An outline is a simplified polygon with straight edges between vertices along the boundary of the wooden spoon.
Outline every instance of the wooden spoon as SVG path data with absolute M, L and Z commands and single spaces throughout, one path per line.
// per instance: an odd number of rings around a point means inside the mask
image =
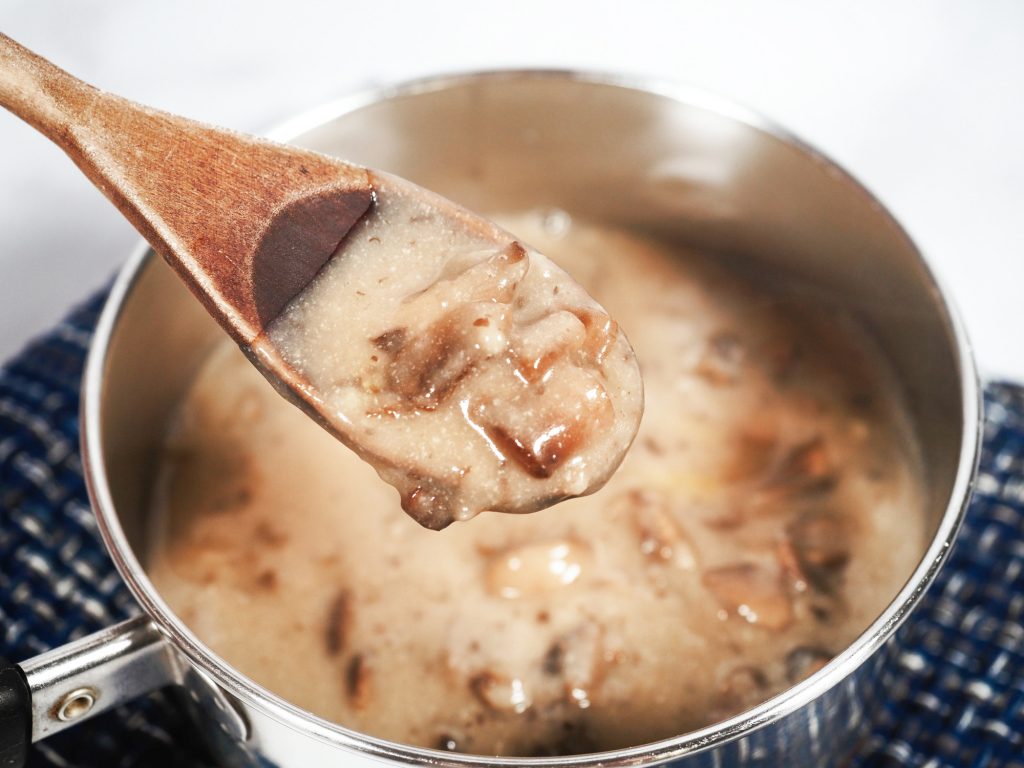
M 330 157 L 209 126 L 142 106 L 89 86 L 0 33 L 0 104 L 57 143 L 173 268 L 216 319 L 240 345 L 247 348 L 325 263 L 346 233 L 372 204 L 373 190 L 367 170 Z
M 402 493 L 403 507 L 423 525 L 438 528 L 486 509 L 523 513 L 599 488 L 619 464 L 635 433 L 643 407 L 639 370 L 628 342 L 602 308 L 562 271 L 491 222 L 406 181 L 325 156 L 212 127 L 148 108 L 88 86 L 0 33 L 0 103 L 58 144 L 154 247 L 278 390 L 370 463 Z M 319 272 L 366 263 L 411 274 L 418 259 L 440 293 L 415 285 L 420 301 L 376 290 L 384 275 L 359 296 L 375 295 L 346 314 L 327 333 L 329 343 L 313 351 L 281 348 L 274 323 L 305 300 Z M 385 260 L 353 256 L 369 241 L 380 242 L 415 222 L 421 222 Z M 553 341 L 529 342 L 523 329 L 545 319 Z M 306 365 L 339 353 L 348 354 L 346 370 Z M 391 308 L 385 326 L 369 331 L 382 306 Z M 327 307 L 342 306 L 345 291 L 326 296 Z M 359 308 L 370 308 L 371 318 L 355 329 Z M 353 350 L 377 343 L 353 364 Z M 432 240 L 442 244 L 433 249 L 410 245 Z M 443 266 L 459 262 L 459 279 Z M 361 235 L 345 238 L 358 222 Z M 298 336 L 301 348 L 309 335 L 303 329 Z M 543 383 L 557 374 L 557 386 Z

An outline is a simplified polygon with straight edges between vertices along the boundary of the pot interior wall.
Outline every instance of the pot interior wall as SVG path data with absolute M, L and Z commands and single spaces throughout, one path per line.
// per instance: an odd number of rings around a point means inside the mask
M 805 294 L 853 312 L 871 330 L 902 383 L 924 451 L 932 526 L 938 524 L 949 498 L 961 448 L 963 401 L 956 344 L 948 315 L 930 277 L 909 240 L 868 195 L 816 155 L 723 113 L 663 96 L 616 86 L 549 76 L 511 75 L 430 86 L 358 109 L 298 135 L 296 143 L 405 176 L 482 212 L 557 207 L 575 216 L 639 228 L 707 249 L 743 269 L 757 272 L 783 290 Z M 125 306 L 110 347 L 102 415 L 106 461 L 114 502 L 132 545 L 144 563 L 148 498 L 158 449 L 170 414 L 209 347 L 221 337 L 218 329 L 163 263 L 152 257 L 141 270 Z

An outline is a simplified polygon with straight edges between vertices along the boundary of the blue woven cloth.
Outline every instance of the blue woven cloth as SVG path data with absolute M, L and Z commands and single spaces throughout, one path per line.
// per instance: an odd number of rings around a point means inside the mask
M 978 487 L 961 538 L 941 576 L 902 632 L 905 646 L 892 684 L 896 694 L 878 714 L 860 756 L 852 764 L 857 768 L 968 766 L 982 768 L 1024 768 L 1024 388 L 994 383 L 986 388 L 985 445 Z M 85 354 L 103 297 L 96 296 L 0 370 L 0 655 L 19 660 L 108 625 L 137 610 L 104 551 L 87 502 L 78 451 L 78 390 Z M 88 768 L 114 766 L 149 768 L 210 765 L 190 725 L 169 699 L 159 692 L 44 741 L 34 748 L 31 766 Z

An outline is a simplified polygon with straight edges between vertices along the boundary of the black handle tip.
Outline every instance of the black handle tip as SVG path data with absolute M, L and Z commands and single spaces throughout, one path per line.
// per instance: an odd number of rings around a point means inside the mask
M 30 689 L 24 673 L 20 667 L 0 657 L 0 768 L 23 768 L 26 762 L 31 741 L 32 715 Z

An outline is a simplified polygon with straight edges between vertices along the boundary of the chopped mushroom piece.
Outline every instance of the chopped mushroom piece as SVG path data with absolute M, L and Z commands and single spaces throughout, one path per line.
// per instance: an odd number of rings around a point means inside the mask
M 345 647 L 349 626 L 351 622 L 352 604 L 352 597 L 349 590 L 342 589 L 331 602 L 328 611 L 325 630 L 325 648 L 329 656 L 337 656 Z
M 639 539 L 640 550 L 646 557 L 658 562 L 671 563 L 685 570 L 693 570 L 697 565 L 695 551 L 680 526 L 673 518 L 664 496 L 656 492 L 636 489 L 630 492 L 627 497 L 630 504 L 632 522 Z
M 475 697 L 489 709 L 494 711 L 521 714 L 528 710 L 532 705 L 532 699 L 526 689 L 522 680 L 518 678 L 508 678 L 489 671 L 485 671 L 474 675 L 469 682 L 470 689 Z
M 704 586 L 715 596 L 721 606 L 728 614 L 738 616 L 751 624 L 775 631 L 782 630 L 792 623 L 794 616 L 792 601 L 779 573 L 753 563 L 741 563 L 708 570 L 703 577 Z
M 779 438 L 775 426 L 761 425 L 757 428 L 748 426 L 739 432 L 734 439 L 731 461 L 725 466 L 723 479 L 729 483 L 757 481 L 770 472 L 778 452 Z
M 837 475 L 833 466 L 824 441 L 820 436 L 791 447 L 774 466 L 762 483 L 762 491 L 771 496 L 807 495 L 831 490 L 837 482 Z
M 566 539 L 561 540 L 533 542 L 503 550 L 491 556 L 487 564 L 485 574 L 485 584 L 490 594 L 510 599 L 543 595 L 568 586 L 577 581 L 589 567 L 592 559 L 590 548 L 584 543 Z
M 545 673 L 562 678 L 566 698 L 568 702 L 582 709 L 590 707 L 592 694 L 600 683 L 604 670 L 604 651 L 603 634 L 599 626 L 593 622 L 587 621 L 559 637 L 550 647 L 543 660 L 543 666 Z
M 568 367 L 543 385 L 545 399 L 557 404 L 556 408 L 549 407 L 537 399 L 536 387 L 517 387 L 511 393 L 502 391 L 500 385 L 481 388 L 484 393 L 467 401 L 466 419 L 485 436 L 494 452 L 501 455 L 501 462 L 516 467 L 538 481 L 548 479 L 578 456 L 586 441 L 614 424 L 615 410 L 607 389 L 587 372 Z
M 802 515 L 786 528 L 788 540 L 800 569 L 808 583 L 825 594 L 834 594 L 839 588 L 850 557 L 849 534 L 842 520 L 835 515 L 826 511 L 812 511 Z
M 345 688 L 348 699 L 352 706 L 357 709 L 363 709 L 369 704 L 371 692 L 372 671 L 364 655 L 357 653 L 350 658 L 345 671 Z

